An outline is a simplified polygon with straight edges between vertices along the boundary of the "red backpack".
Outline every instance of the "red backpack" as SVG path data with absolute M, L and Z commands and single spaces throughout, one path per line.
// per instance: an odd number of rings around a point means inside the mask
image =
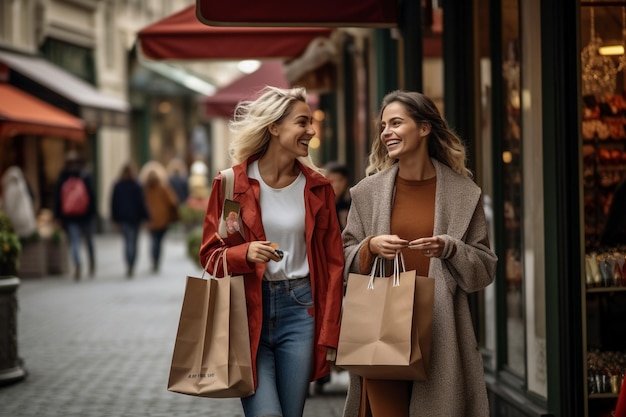
M 84 181 L 81 177 L 69 177 L 63 184 L 61 190 L 61 209 L 64 216 L 81 216 L 87 213 L 90 200 L 88 191 Z

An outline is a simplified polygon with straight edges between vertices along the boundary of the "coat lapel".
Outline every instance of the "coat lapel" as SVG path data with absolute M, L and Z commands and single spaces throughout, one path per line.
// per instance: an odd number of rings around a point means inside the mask
M 453 171 L 439 162 L 433 159 L 433 163 L 436 169 L 437 181 L 435 204 L 434 235 L 446 234 L 457 239 L 463 239 L 474 213 L 474 209 L 478 203 L 480 198 L 480 190 L 474 183 L 458 174 Z M 470 181 L 472 186 L 467 186 Z
M 243 163 L 233 167 L 235 174 L 235 182 L 233 199 L 241 204 L 241 219 L 244 226 L 243 229 L 244 235 L 247 241 L 266 240 L 265 234 L 261 219 L 261 211 L 259 203 L 260 187 L 258 181 L 247 176 L 247 166 L 259 156 L 250 159 Z M 324 202 L 311 190 L 315 187 L 325 185 L 331 182 L 320 174 L 316 174 L 315 172 L 298 161 L 300 169 L 306 177 L 305 194 L 304 196 L 307 213 L 306 220 L 312 224 L 306 224 L 307 242 L 312 238 L 314 220 L 319 210 L 324 206 Z
M 473 216 L 476 206 L 479 202 L 481 192 L 479 187 L 470 180 L 453 171 L 448 167 L 433 159 L 437 177 L 437 185 L 435 199 L 434 235 L 441 235 L 446 234 L 456 239 L 463 240 Z M 445 262 L 439 259 L 434 259 L 430 264 L 429 276 L 443 276 L 447 286 L 452 294 L 456 294 L 457 282 L 449 272 L 444 272 Z
M 398 163 L 388 169 L 380 173 L 381 177 L 381 188 L 377 191 L 372 189 L 372 198 L 381 198 L 378 203 L 374 201 L 372 203 L 374 207 L 373 220 L 375 232 L 374 235 L 383 234 L 390 234 L 391 215 L 395 194 L 395 183 L 398 170 Z

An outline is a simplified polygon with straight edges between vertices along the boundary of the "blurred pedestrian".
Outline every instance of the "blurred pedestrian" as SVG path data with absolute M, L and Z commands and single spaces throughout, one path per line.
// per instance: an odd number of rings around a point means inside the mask
M 95 193 L 91 175 L 84 169 L 84 159 L 77 150 L 72 149 L 66 153 L 65 166 L 58 178 L 55 190 L 54 214 L 56 219 L 61 223 L 68 236 L 74 267 L 74 280 L 80 280 L 82 264 L 80 252 L 81 238 L 85 240 L 88 256 L 89 265 L 88 274 L 93 277 L 95 273 L 95 252 L 93 238 L 97 209 Z
M 162 242 L 170 225 L 178 220 L 178 199 L 175 192 L 169 184 L 165 170 L 162 165 L 154 161 L 150 161 L 143 167 L 141 177 L 145 179 L 143 187 L 149 216 L 148 228 L 150 232 L 151 241 L 150 250 L 152 269 L 154 273 L 159 272 L 162 248 Z
M 141 223 L 149 219 L 143 189 L 137 178 L 135 165 L 130 162 L 123 166 L 119 178 L 114 185 L 111 200 L 111 212 L 112 220 L 121 233 L 124 241 L 124 259 L 127 267 L 126 274 L 129 278 L 133 276 L 137 250 L 137 244 Z
M 342 231 L 346 225 L 347 217 L 351 202 L 348 191 L 350 184 L 350 174 L 347 166 L 344 165 L 337 162 L 330 162 L 325 166 L 326 176 L 332 181 L 332 185 L 335 193 L 335 203 L 336 211 L 341 229 Z
M 467 294 L 483 289 L 494 280 L 497 257 L 490 249 L 480 190 L 465 165 L 465 148 L 460 138 L 450 130 L 432 100 L 417 92 L 395 91 L 384 96 L 378 121 L 377 137 L 373 143 L 365 178 L 351 189 L 352 205 L 343 235 L 346 272 L 370 273 L 375 257 L 391 260 L 401 250 L 408 271 L 415 270 L 417 275 L 432 277 L 435 281 L 432 342 L 427 381 L 374 380 L 351 375 L 344 416 L 400 417 L 452 416 L 488 417 L 489 409 L 481 353 L 478 348 L 470 313 Z
M 331 184 L 314 165 L 309 156 L 309 142 L 315 135 L 311 111 L 306 101 L 306 92 L 303 88 L 281 89 L 267 86 L 255 100 L 239 103 L 230 126 L 233 136 L 230 152 L 234 165 L 234 201 L 240 212 L 238 228 L 223 239 L 217 234 L 224 200 L 221 175 L 214 179 L 205 218 L 200 258 L 201 265 L 206 265 L 214 252 L 226 251 L 228 269 L 234 275 L 244 275 L 246 291 L 253 371 L 256 393 L 241 400 L 246 417 L 261 416 L 301 417 L 310 383 L 329 373 L 339 337 L 339 320 L 343 290 L 343 264 L 342 245 Z M 209 271 L 217 267 L 208 264 Z
M 179 203 L 179 204 L 183 204 L 188 200 L 189 195 L 188 171 L 184 162 L 179 158 L 172 158 L 167 166 L 168 180 L 170 185 L 176 193 Z
M 33 236 L 37 231 L 37 225 L 36 216 L 33 204 L 33 199 L 29 191 L 29 187 L 21 169 L 17 166 L 10 166 L 4 173 L 1 178 L 0 187 L 0 208 L 9 218 L 18 237 L 23 240 Z

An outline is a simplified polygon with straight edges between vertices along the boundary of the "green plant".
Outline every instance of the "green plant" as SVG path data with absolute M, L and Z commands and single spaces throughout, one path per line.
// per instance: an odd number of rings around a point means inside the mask
M 15 233 L 10 220 L 4 212 L 0 211 L 0 276 L 10 276 L 17 275 L 18 269 L 19 256 L 21 252 L 22 246 L 18 237 Z
M 200 266 L 199 257 L 199 253 L 202 240 L 202 227 L 196 227 L 191 230 L 187 235 L 187 254 L 192 261 L 196 264 Z
M 187 225 L 195 225 L 202 224 L 205 214 L 205 208 L 201 209 L 190 206 L 185 204 L 179 207 L 179 220 L 183 223 Z

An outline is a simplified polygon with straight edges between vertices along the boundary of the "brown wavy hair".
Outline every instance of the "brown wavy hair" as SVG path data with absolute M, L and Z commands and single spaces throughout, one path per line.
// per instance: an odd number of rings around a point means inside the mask
M 376 124 L 376 136 L 373 142 L 369 157 L 369 164 L 366 170 L 366 176 L 389 168 L 398 161 L 389 157 L 386 148 L 379 138 L 382 127 L 381 121 L 384 109 L 393 102 L 401 103 L 411 118 L 417 123 L 428 123 L 431 127 L 431 131 L 428 137 L 428 152 L 431 157 L 446 165 L 455 171 L 469 178 L 473 176 L 471 172 L 466 166 L 466 150 L 462 139 L 452 131 L 432 100 L 428 97 L 418 92 L 398 90 L 389 93 L 383 98 L 379 115 Z

